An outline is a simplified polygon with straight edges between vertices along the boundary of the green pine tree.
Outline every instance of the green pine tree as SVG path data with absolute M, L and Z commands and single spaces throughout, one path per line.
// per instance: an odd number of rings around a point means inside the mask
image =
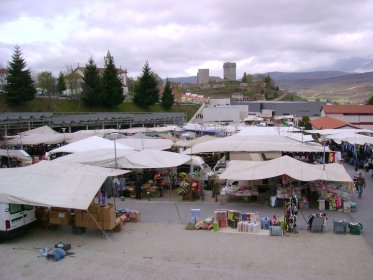
M 373 105 L 373 96 L 372 96 L 368 99 L 367 104 L 368 105 Z
M 25 69 L 26 65 L 27 65 L 25 61 L 22 57 L 22 54 L 19 46 L 15 46 L 14 52 L 12 56 L 12 60 L 9 64 L 8 71 L 7 82 L 4 88 L 6 99 L 9 104 L 17 105 L 34 99 L 36 94 L 36 90 L 34 84 L 34 82 L 31 77 L 31 72 L 29 69 Z
M 241 80 L 242 83 L 245 83 L 246 81 L 246 73 L 245 71 Z
M 94 106 L 101 105 L 102 99 L 102 91 L 101 82 L 97 67 L 95 63 L 94 62 L 93 58 L 90 58 L 86 67 L 84 71 L 83 81 L 82 86 L 82 100 L 86 106 Z
M 159 101 L 159 92 L 158 83 L 155 74 L 152 72 L 148 62 L 146 62 L 143 68 L 142 75 L 138 79 L 135 85 L 134 96 L 133 100 L 135 104 L 141 107 L 146 108 L 149 106 L 154 104 Z
M 65 77 L 61 71 L 59 74 L 59 76 L 57 82 L 57 93 L 60 95 L 62 95 L 65 90 L 66 92 L 67 87 Z
M 123 84 L 122 79 L 118 76 L 118 72 L 115 66 L 114 61 L 112 56 L 108 56 L 104 72 L 102 78 L 102 104 L 106 107 L 112 107 L 116 106 L 120 104 L 124 101 L 124 97 Z
M 173 94 L 169 80 L 167 79 L 163 94 L 161 99 L 162 105 L 166 110 L 169 110 L 172 106 L 174 103 L 174 99 L 175 99 Z

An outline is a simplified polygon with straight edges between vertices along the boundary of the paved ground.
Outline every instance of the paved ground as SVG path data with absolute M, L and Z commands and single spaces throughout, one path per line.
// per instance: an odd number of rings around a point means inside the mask
M 217 233 L 210 231 L 195 231 L 185 230 L 184 225 L 190 221 L 190 208 L 201 208 L 202 217 L 210 217 L 217 208 L 225 208 L 249 211 L 258 211 L 263 216 L 282 215 L 282 209 L 268 207 L 256 202 L 228 203 L 215 202 L 209 195 L 205 201 L 183 202 L 173 193 L 166 193 L 163 199 L 137 201 L 132 199 L 120 200 L 115 201 L 118 208 L 133 208 L 141 211 L 141 223 L 126 223 L 122 232 L 109 232 L 106 239 L 98 229 L 90 229 L 85 233 L 80 235 L 72 234 L 70 227 L 62 227 L 53 232 L 35 227 L 24 234 L 1 245 L 0 262 L 0 279 L 106 279 L 205 279 L 209 278 L 226 279 L 278 279 L 295 280 L 302 279 L 317 280 L 321 279 L 340 280 L 362 279 L 371 280 L 373 273 L 373 252 L 372 247 L 373 241 L 372 218 L 369 212 L 370 200 L 373 195 L 372 187 L 373 179 L 367 177 L 367 186 L 365 194 L 358 204 L 358 212 L 349 214 L 326 210 L 329 220 L 329 226 L 325 233 L 311 233 L 306 230 L 306 223 L 303 217 L 319 210 L 315 209 L 305 210 L 298 215 L 299 233 L 280 237 L 275 237 L 241 233 Z M 44 258 L 37 258 L 38 248 L 46 246 L 50 248 L 59 241 L 71 244 L 74 255 L 58 262 L 48 261 Z M 364 231 L 363 236 L 334 234 L 332 230 L 332 218 L 342 218 L 352 221 L 363 222 Z
M 152 198 L 150 202 L 146 199 L 141 200 L 129 199 L 122 201 L 116 199 L 117 208 L 126 208 L 135 209 L 141 211 L 141 222 L 147 223 L 186 224 L 190 221 L 191 214 L 190 210 L 196 208 L 201 210 L 202 219 L 212 216 L 216 209 L 233 209 L 243 211 L 255 211 L 259 212 L 261 216 L 267 216 L 272 217 L 275 213 L 279 218 L 283 213 L 283 208 L 274 208 L 266 206 L 262 203 L 249 201 L 250 202 L 216 202 L 211 196 L 211 192 L 206 192 L 206 197 L 205 201 L 183 201 L 177 196 L 176 191 L 165 191 L 164 198 Z M 365 175 L 367 185 L 362 198 L 358 199 L 356 193 L 353 200 L 358 203 L 357 212 L 349 213 L 343 213 L 336 211 L 330 211 L 326 210 L 328 221 L 327 231 L 333 232 L 332 223 L 333 219 L 345 219 L 348 221 L 359 222 L 363 224 L 364 233 L 364 237 L 373 251 L 373 219 L 371 203 L 373 200 L 373 178 L 370 173 Z M 306 220 L 310 214 L 320 212 L 317 208 L 304 210 L 300 210 L 298 217 L 298 230 L 307 230 Z M 345 165 L 347 171 L 352 174 L 354 170 L 350 165 Z M 365 171 L 361 171 L 365 174 Z

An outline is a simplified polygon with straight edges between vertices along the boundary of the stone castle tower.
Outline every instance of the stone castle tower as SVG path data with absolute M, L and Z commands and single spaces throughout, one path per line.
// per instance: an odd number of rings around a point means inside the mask
M 235 81 L 236 79 L 236 63 L 228 62 L 227 62 L 223 64 L 224 74 L 224 80 L 230 80 Z

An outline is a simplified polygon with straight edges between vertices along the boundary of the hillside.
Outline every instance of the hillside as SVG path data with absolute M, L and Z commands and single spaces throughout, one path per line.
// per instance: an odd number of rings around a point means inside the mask
M 65 99 L 51 99 L 50 103 L 48 98 L 36 98 L 31 101 L 19 106 L 11 107 L 6 103 L 4 96 L 0 96 L 0 112 L 45 112 L 68 113 L 93 112 L 186 112 L 188 121 L 193 115 L 199 109 L 200 105 L 174 105 L 169 111 L 165 111 L 162 106 L 158 104 L 151 106 L 146 110 L 138 107 L 132 103 L 128 102 L 123 102 L 120 106 L 113 108 L 97 107 L 89 108 L 81 104 L 77 100 Z
M 297 92 L 298 95 L 312 101 L 316 100 L 316 99 L 333 101 L 341 103 L 365 103 L 373 94 L 373 72 L 358 73 L 332 72 L 327 72 L 294 73 L 267 73 L 274 79 L 276 83 L 281 89 Z
M 341 103 L 365 103 L 373 94 L 373 72 L 357 73 L 351 73 L 336 71 L 317 71 L 313 72 L 269 72 L 264 75 L 270 75 L 280 89 L 289 92 L 296 93 L 297 97 L 312 101 L 318 100 L 325 101 L 329 101 Z M 241 93 L 246 94 L 247 90 L 240 87 L 238 82 L 224 82 L 222 87 L 217 84 L 213 87 L 201 87 L 196 85 L 197 78 L 195 77 L 175 78 L 170 78 L 170 81 L 182 84 L 184 88 L 193 92 L 207 96 L 222 97 L 229 97 L 234 93 Z

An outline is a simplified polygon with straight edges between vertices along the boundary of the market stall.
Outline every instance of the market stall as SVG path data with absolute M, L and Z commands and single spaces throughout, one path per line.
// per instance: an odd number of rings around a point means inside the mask
M 283 205 L 283 201 L 288 201 L 294 193 L 299 201 L 300 208 L 308 208 L 311 194 L 315 199 L 328 197 L 331 201 L 331 196 L 337 199 L 338 203 L 335 209 L 333 207 L 329 208 L 334 210 L 342 207 L 342 201 L 347 205 L 351 202 L 351 196 L 354 190 L 352 179 L 342 164 L 331 164 L 319 165 L 309 164 L 286 156 L 268 161 L 230 161 L 225 171 L 218 177 L 222 179 L 239 182 L 235 185 L 227 185 L 221 192 L 230 196 L 255 196 L 261 188 L 267 188 L 270 195 L 267 200 L 271 206 Z M 267 180 L 267 185 L 263 185 L 264 180 Z

